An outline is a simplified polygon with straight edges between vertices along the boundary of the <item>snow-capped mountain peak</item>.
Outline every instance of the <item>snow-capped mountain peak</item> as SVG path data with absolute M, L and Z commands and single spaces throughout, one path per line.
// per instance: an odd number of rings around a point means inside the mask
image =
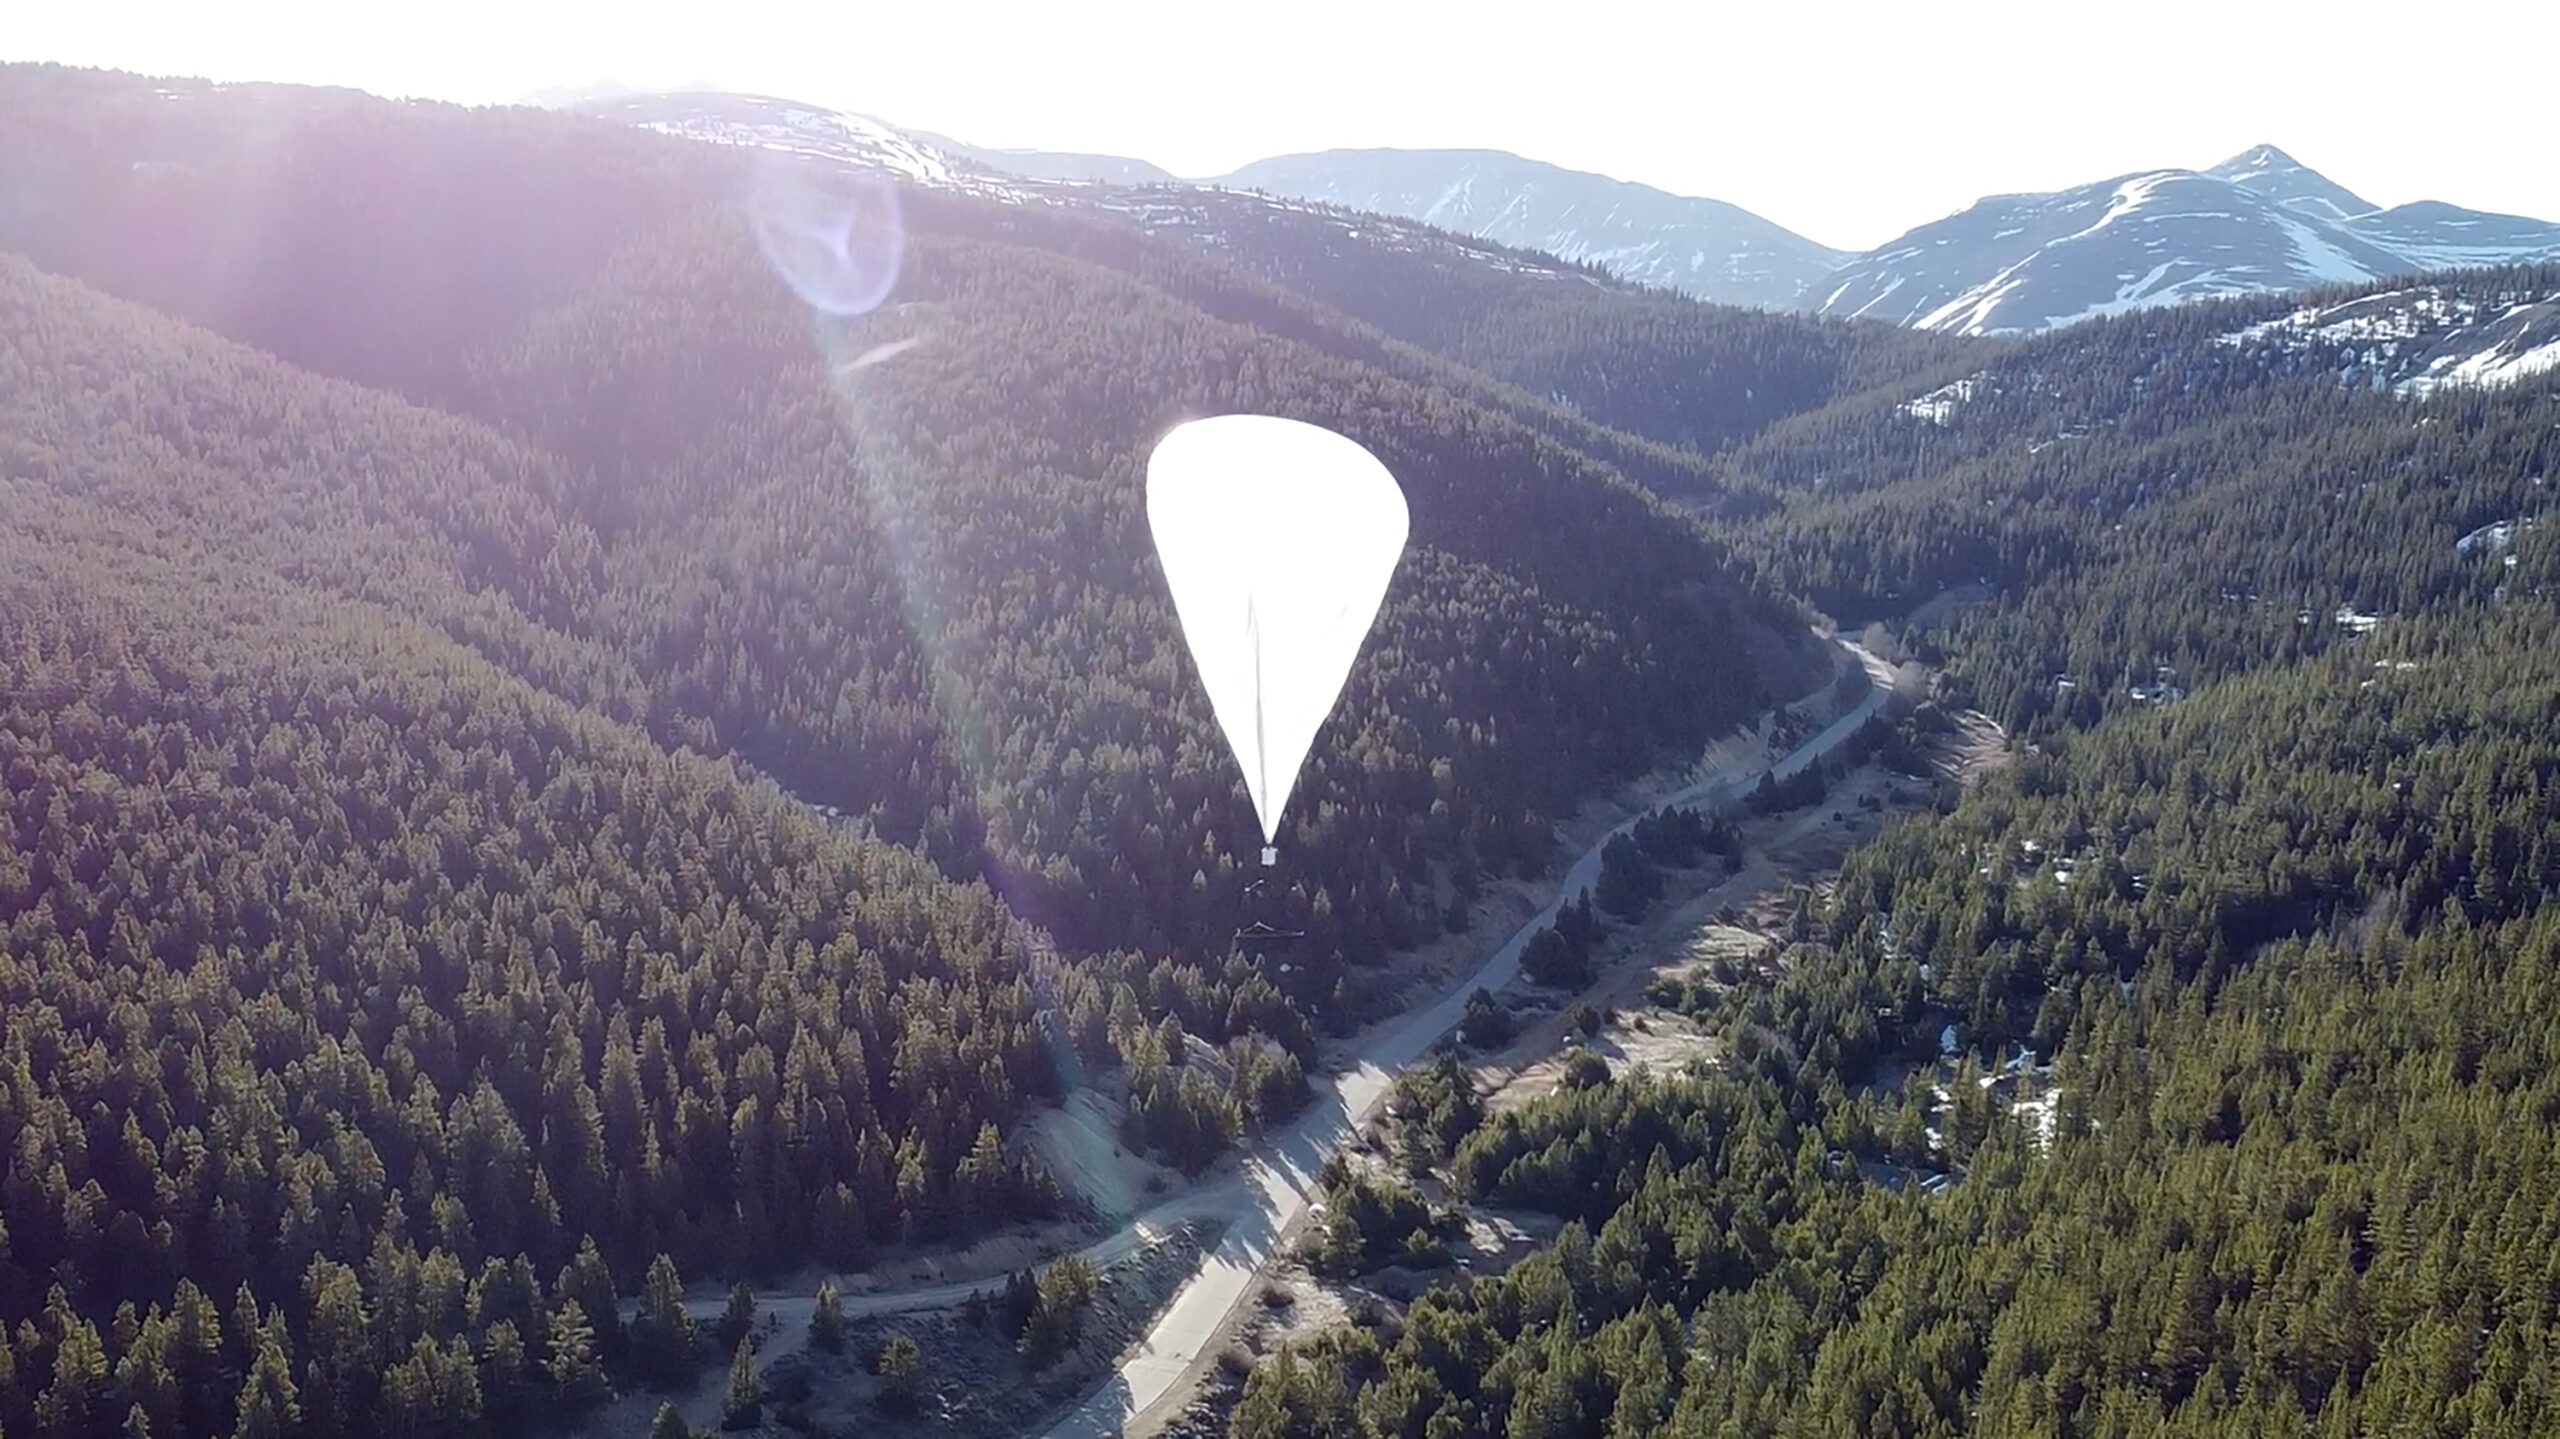
M 1825 278 L 1808 305 L 1822 314 L 1883 319 L 1919 328 L 1970 334 L 2026 333 L 2125 312 L 2217 296 L 2291 290 L 2462 266 L 2498 265 L 2560 258 L 2560 225 L 2427 203 L 2381 210 L 2271 145 L 2261 145 L 2203 171 L 2172 169 L 2136 173 L 2056 193 L 1996 196 L 1904 235 Z
M 1336 150 L 1268 158 L 1210 183 L 1414 219 L 1468 236 L 1597 265 L 1624 279 L 1736 305 L 1781 308 L 1797 305 L 1811 283 L 1848 258 L 1737 206 L 1563 168 L 1498 150 Z
M 1213 247 L 1220 204 L 1303 209 L 1310 203 L 1399 218 L 1403 233 L 1372 238 L 1399 248 L 1456 244 L 1472 261 L 1516 268 L 1519 249 L 1547 252 L 1630 279 L 1722 303 L 1809 311 L 1965 334 L 2017 334 L 2202 298 L 2354 283 L 2439 270 L 2560 260 L 2560 225 L 2424 201 L 2381 210 L 2272 145 L 2260 145 L 2204 170 L 2146 170 L 2050 194 L 1999 194 L 1857 257 L 1827 249 L 1741 208 L 1488 151 L 1337 151 L 1262 160 L 1222 179 L 1187 187 L 1154 167 L 1116 157 L 982 151 L 856 114 L 764 97 L 724 93 L 621 94 L 608 85 L 575 100 L 575 108 L 636 126 L 726 145 L 796 153 L 892 172 L 926 188 L 961 190 L 1015 203 L 1091 205 Z M 2540 345 L 2513 352 L 2529 372 L 2550 364 Z M 1476 246 L 1411 225 L 1412 221 L 1496 245 Z
M 1918 328 L 1969 334 L 2020 333 L 2208 296 L 2364 280 L 2405 268 L 2397 256 L 2321 223 L 2252 188 L 2197 172 L 2174 169 L 2137 173 L 2053 194 L 1994 197 L 1954 216 L 1919 228 L 1828 277 L 1815 308 L 1825 314 L 1886 319 Z
M 2315 216 L 2324 222 L 2335 223 L 2373 212 L 2377 207 L 2272 145 L 2261 144 L 2205 170 L 2204 174 L 2249 189 L 2291 209 Z

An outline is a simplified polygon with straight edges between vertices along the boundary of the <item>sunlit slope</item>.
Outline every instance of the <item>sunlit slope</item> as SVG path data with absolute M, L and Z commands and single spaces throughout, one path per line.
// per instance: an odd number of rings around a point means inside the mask
M 1132 191 L 1126 203 L 1149 227 L 1441 357 L 1476 369 L 1593 422 L 1668 445 L 1709 452 L 1751 437 L 1782 419 L 1862 390 L 1998 350 L 1994 343 L 1916 333 L 1879 323 L 1829 321 L 1711 304 L 1664 290 L 1643 290 L 1541 254 L 1509 251 L 1412 222 L 1217 190 Z M 1719 502 L 1726 491 L 1675 470 L 1630 466 L 1630 473 L 1685 500 Z
M 1243 410 L 1309 420 L 1354 436 L 1396 472 L 1413 508 L 1413 546 L 1302 787 L 1284 844 L 1330 891 L 1327 943 L 1358 953 L 1427 933 L 1445 899 L 1416 891 L 1438 869 L 1512 868 L 1544 855 L 1543 812 L 1740 718 L 1799 678 L 1784 610 L 1734 583 L 1727 554 L 1644 492 L 1506 415 L 1193 306 L 1140 279 L 1053 253 L 982 240 L 919 238 L 897 307 L 841 329 L 793 315 L 724 217 L 710 214 L 627 251 L 603 281 L 528 328 L 528 344 L 487 358 L 477 392 L 503 421 L 593 468 L 628 575 L 622 648 L 663 657 L 671 700 L 810 797 L 855 808 L 885 801 L 892 833 L 921 833 L 957 867 L 978 852 L 1042 896 L 1035 907 L 1070 936 L 1178 942 L 1232 911 L 1233 859 L 1251 854 L 1256 827 L 1182 655 L 1143 525 L 1141 461 L 1157 435 L 1185 417 Z M 736 410 L 714 403 L 687 419 L 688 374 L 704 355 L 741 356 L 724 373 L 766 374 Z M 869 775 L 913 752 L 866 736 L 884 713 L 929 712 L 934 769 Z M 622 432 L 580 427 L 575 396 L 624 409 L 663 438 L 635 454 Z M 782 617 L 734 647 L 740 611 Z
M 539 511 L 486 509 L 505 442 L 356 387 L 323 379 L 0 259 L 0 1142 L 21 1159 L 1 1179 L 0 1316 L 20 1338 L 0 1414 L 15 1430 L 40 1400 L 133 1406 L 171 1434 L 233 1415 L 243 1376 L 163 1347 L 160 1311 L 212 1294 L 227 1326 L 241 1285 L 273 1318 L 269 1335 L 234 1330 L 239 1353 L 274 1347 L 323 1433 L 400 1422 L 415 1385 L 372 1381 L 464 1336 L 463 1283 L 472 1282 L 468 1342 L 549 1354 L 580 1300 L 598 1357 L 622 1362 L 612 1303 L 570 1264 L 586 1236 L 625 1289 L 662 1250 L 691 1273 L 762 1273 L 914 1239 L 959 1238 L 1055 1207 L 1047 1182 L 1003 1157 L 1002 1138 L 1061 1084 L 1061 1033 L 1097 1030 L 1114 1003 L 1166 1008 L 1213 1042 L 1252 1025 L 1298 1037 L 1276 992 L 1243 974 L 1148 974 L 1121 961 L 1037 963 L 1043 940 L 982 885 L 953 885 L 918 855 L 824 826 L 784 795 L 525 682 L 512 667 L 561 673 L 589 652 L 479 570 L 485 538 Z M 574 1408 L 586 1380 L 496 1368 L 472 1401 L 498 1423 Z M 342 1286 L 376 1315 L 350 1332 L 312 1310 Z M 106 1365 L 55 1384 L 49 1354 L 101 1342 Z M 130 1300 L 140 1329 L 117 1334 L 109 1317 Z
M 525 111 L 463 112 L 290 87 L 237 87 L 15 65 L 0 68 L 0 108 L 30 143 L 0 155 L 0 244 L 323 369 L 437 401 L 465 356 L 597 272 L 620 246 L 693 204 L 736 201 L 752 150 L 689 143 L 591 118 Z M 908 179 L 908 223 L 916 234 L 998 239 L 1127 272 L 1218 315 L 1495 407 L 1659 490 L 1692 501 L 1715 498 L 1696 462 L 1664 446 L 1714 449 L 1804 408 L 1979 348 L 1949 338 L 1746 312 L 1631 288 L 1541 256 L 1516 254 L 1411 222 L 1214 190 L 1034 185 L 942 190 Z
M 1340 428 L 1385 458 L 1413 497 L 1414 548 L 1292 810 L 1317 959 L 1295 981 L 1338 1013 L 1343 966 L 1433 931 L 1458 885 L 1544 858 L 1545 815 L 1800 688 L 1802 649 L 1785 608 L 1732 576 L 1728 553 L 1621 476 L 1611 457 L 1670 452 L 1588 427 L 1498 384 L 1111 218 L 946 194 L 910 196 L 908 268 L 889 308 L 849 326 L 814 324 L 758 259 L 735 207 L 739 156 L 569 116 L 458 112 L 298 91 L 156 86 L 127 77 L 11 69 L 7 95 L 82 146 L 11 158 L 19 243 L 42 262 L 512 438 L 541 500 L 488 578 L 627 687 L 623 700 L 661 741 L 737 755 L 967 872 L 996 874 L 1074 945 L 1219 946 L 1230 929 L 1252 819 L 1183 662 L 1138 516 L 1139 457 L 1184 415 L 1252 408 Z M 528 659 L 522 673 L 582 700 L 595 686 Z
M 1784 498 L 1736 533 L 1742 545 L 1832 613 L 1855 620 L 1921 614 L 1980 698 L 2014 722 L 2049 714 L 2084 720 L 2163 684 L 2190 691 L 2201 680 L 2356 637 L 2375 621 L 2524 597 L 2553 580 L 2552 477 L 2560 468 L 2560 340 L 2550 326 L 2560 273 L 2547 267 L 2478 272 L 2421 283 L 2193 306 L 2084 326 L 2031 340 L 1942 385 L 1906 381 L 1788 421 L 1722 460 L 1738 483 Z M 1947 607 L 1921 608 L 1951 591 L 1950 599 L 1991 601 L 1951 629 Z

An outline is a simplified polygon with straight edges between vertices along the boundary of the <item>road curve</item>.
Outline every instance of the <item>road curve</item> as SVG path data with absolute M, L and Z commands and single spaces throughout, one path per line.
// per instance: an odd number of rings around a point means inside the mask
M 1247 1207 L 1174 1296 L 1141 1343 L 1104 1386 L 1049 1430 L 1047 1439 L 1114 1439 L 1157 1405 L 1181 1396 L 1188 1375 L 1274 1255 L 1281 1237 L 1305 1214 L 1321 1166 L 1379 1106 L 1394 1078 L 1458 1023 L 1469 995 L 1478 987 L 1499 991 L 1514 978 L 1527 940 L 1554 919 L 1560 908 L 1596 882 L 1605 845 L 1632 828 L 1639 814 L 1599 837 L 1566 873 L 1550 903 L 1509 937 L 1477 970 L 1373 1041 L 1354 1066 L 1323 1079 L 1308 1111 L 1293 1127 L 1255 1147 L 1243 1167 Z M 1871 654 L 1843 641 L 1842 648 L 1867 670 L 1873 684 L 1864 700 L 1776 762 L 1765 766 L 1713 776 L 1656 802 L 1649 808 L 1730 803 L 1767 773 L 1784 780 L 1828 754 L 1881 709 L 1891 695 L 1889 669 Z

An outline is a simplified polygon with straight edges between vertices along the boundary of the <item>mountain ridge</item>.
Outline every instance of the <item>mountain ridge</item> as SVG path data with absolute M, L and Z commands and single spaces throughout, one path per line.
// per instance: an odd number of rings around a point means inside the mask
M 1823 316 L 1884 319 L 1911 327 L 1973 335 L 2028 334 L 2115 314 L 2209 298 L 2354 284 L 2442 269 L 2538 262 L 2560 255 L 2560 225 L 2425 202 L 2382 210 L 2268 143 L 2201 170 L 2168 168 L 2139 171 L 2058 191 L 1998 195 L 1909 231 L 1823 279 L 1819 299 L 1806 307 Z
M 1251 193 L 1408 221 L 1711 303 L 1984 335 L 2028 334 L 2113 314 L 2228 295 L 2280 292 L 2448 269 L 2530 263 L 2560 256 L 2560 224 L 2425 200 L 2383 209 L 2268 142 L 2199 169 L 2158 166 L 2056 191 L 1996 193 L 1860 254 L 1828 248 L 1740 206 L 1488 149 L 1347 148 L 1265 157 L 1220 176 L 1183 180 L 1148 162 L 1110 155 L 980 147 L 863 116 L 774 98 L 689 92 L 601 94 L 574 107 L 648 128 L 731 144 L 777 144 L 827 131 L 826 154 L 891 170 L 928 185 L 1029 198 L 1020 186 L 1068 185 Z M 1120 206 L 1152 226 L 1147 205 Z
M 1494 150 L 1373 148 L 1336 150 L 1267 157 L 1204 183 L 1261 191 L 1411 218 L 1465 234 L 1597 265 L 1631 282 L 1671 289 L 1705 300 L 1761 308 L 1789 308 L 1822 272 L 1847 256 L 1728 201 L 1690 196 Z

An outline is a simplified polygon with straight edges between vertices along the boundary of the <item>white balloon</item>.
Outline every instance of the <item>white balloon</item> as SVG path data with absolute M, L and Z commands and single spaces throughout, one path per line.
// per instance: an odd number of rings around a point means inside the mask
M 1268 416 L 1232 415 L 1181 424 L 1157 444 L 1148 465 L 1146 514 L 1188 647 L 1219 722 L 1242 770 L 1268 846 L 1272 845 L 1302 762 L 1335 702 L 1384 597 L 1407 538 L 1409 517 L 1403 493 L 1382 463 L 1358 443 L 1318 426 Z

